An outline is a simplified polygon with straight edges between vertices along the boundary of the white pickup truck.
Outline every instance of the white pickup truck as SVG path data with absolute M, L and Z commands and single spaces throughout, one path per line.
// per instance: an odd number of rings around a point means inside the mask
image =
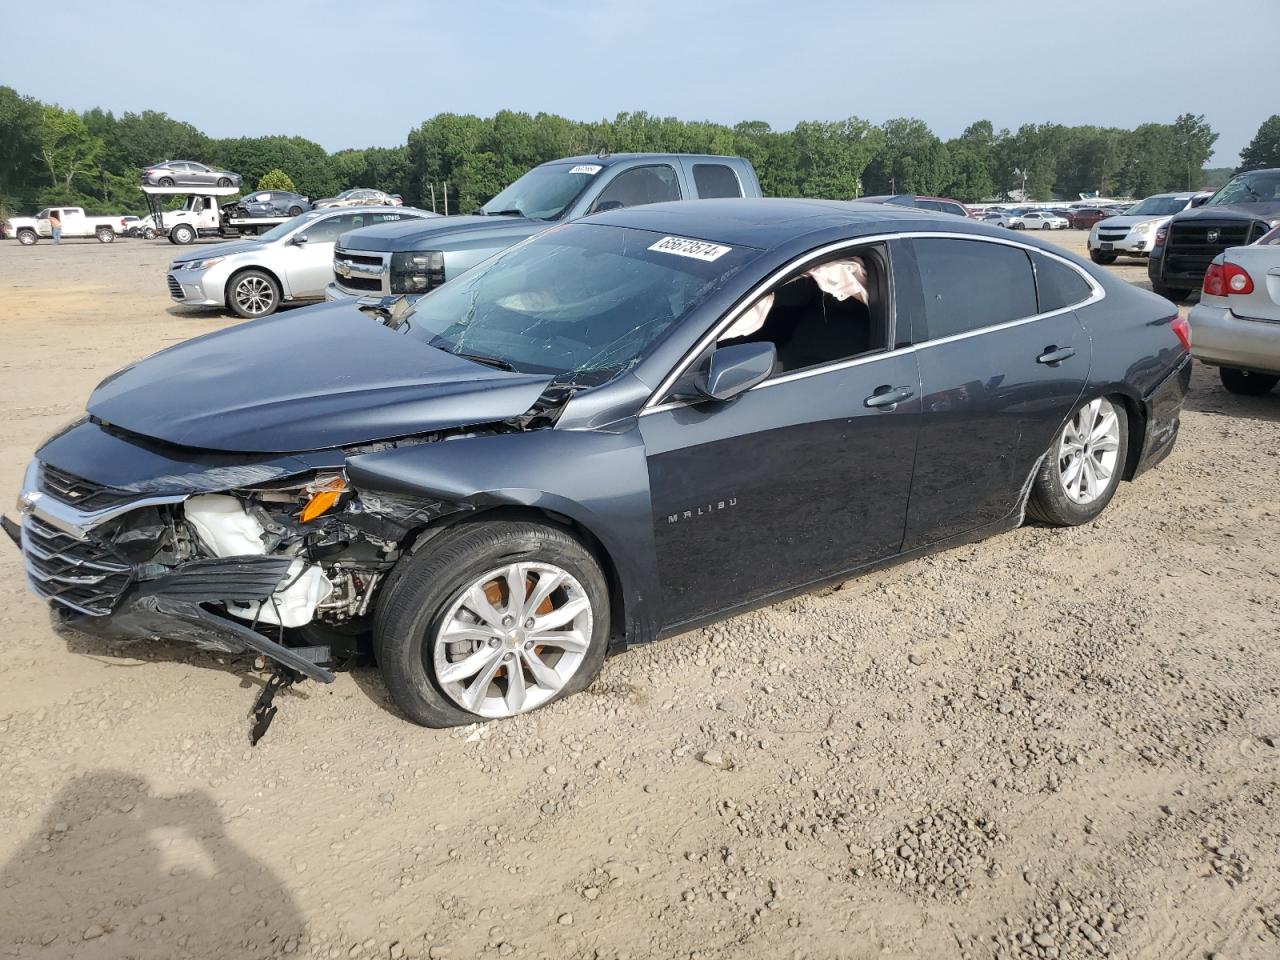
M 49 217 L 52 211 L 58 212 L 64 238 L 83 237 L 95 237 L 100 243 L 110 243 L 125 230 L 125 218 L 121 216 L 86 216 L 81 207 L 54 207 L 41 210 L 33 217 L 14 217 L 7 221 L 5 235 L 15 237 L 21 245 L 33 245 L 41 238 L 48 238 L 52 236 Z

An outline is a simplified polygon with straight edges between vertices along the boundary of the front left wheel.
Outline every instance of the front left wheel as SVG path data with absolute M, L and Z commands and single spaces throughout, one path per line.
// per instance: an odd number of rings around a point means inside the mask
M 227 303 L 234 312 L 241 317 L 251 319 L 268 316 L 276 311 L 281 299 L 280 287 L 274 277 L 262 270 L 250 269 L 235 275 L 228 284 Z
M 1124 470 L 1128 441 L 1128 417 L 1124 404 L 1106 397 L 1092 399 L 1079 407 L 1061 428 L 1037 472 L 1027 504 L 1027 514 L 1042 522 L 1059 526 L 1073 526 L 1092 521 L 1103 511 L 1115 493 Z
M 469 523 L 401 561 L 379 600 L 374 627 L 374 643 L 378 665 L 394 702 L 414 722 L 431 727 L 449 727 L 526 713 L 586 688 L 599 672 L 605 656 L 610 626 L 608 585 L 598 562 L 580 542 L 560 528 L 536 523 L 496 521 Z

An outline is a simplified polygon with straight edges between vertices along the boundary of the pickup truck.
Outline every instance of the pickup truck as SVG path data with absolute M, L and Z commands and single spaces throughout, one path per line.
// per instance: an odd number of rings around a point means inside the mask
M 334 250 L 334 280 L 325 291 L 328 300 L 378 296 L 408 295 L 412 300 L 493 255 L 549 227 L 595 213 L 629 206 L 673 200 L 762 196 L 753 166 L 743 158 L 705 155 L 663 154 L 603 154 L 567 158 L 543 163 L 526 173 L 471 215 L 374 226 L 351 231 L 341 236 Z
M 63 238 L 94 237 L 101 243 L 112 243 L 117 235 L 125 231 L 125 218 L 121 216 L 86 216 L 81 207 L 56 207 L 42 209 L 33 217 L 15 217 L 7 220 L 5 236 L 14 236 L 23 245 L 34 245 L 40 237 L 47 238 L 52 236 L 49 218 L 51 211 L 59 212 Z
M 1251 244 L 1280 224 L 1280 168 L 1249 171 L 1238 174 L 1200 205 L 1177 214 L 1156 232 L 1153 246 L 1148 259 L 1148 274 L 1154 292 L 1177 302 L 1201 287 L 1210 264 L 1227 249 Z

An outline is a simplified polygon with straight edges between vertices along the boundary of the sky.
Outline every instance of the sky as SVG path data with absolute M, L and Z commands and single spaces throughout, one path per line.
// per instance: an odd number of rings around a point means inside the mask
M 1026 121 L 1130 127 L 1146 121 L 1171 122 L 1180 112 L 1203 113 L 1220 136 L 1211 165 L 1232 165 L 1265 118 L 1280 110 L 1280 73 L 1273 69 L 1275 37 L 1280 36 L 1280 0 L 1230 0 L 1221 11 L 1189 0 L 1125 4 L 1100 0 L 618 0 L 345 0 L 207 0 L 184 4 L 63 0 L 56 20 L 43 5 L 6 0 L 0 7 L 0 84 L 77 111 L 97 106 L 116 112 L 159 110 L 215 136 L 302 135 L 329 149 L 403 144 L 409 130 L 436 113 L 551 112 L 584 121 L 630 111 L 728 123 L 761 119 L 782 130 L 802 120 L 921 118 L 944 140 L 979 118 L 1013 129 Z

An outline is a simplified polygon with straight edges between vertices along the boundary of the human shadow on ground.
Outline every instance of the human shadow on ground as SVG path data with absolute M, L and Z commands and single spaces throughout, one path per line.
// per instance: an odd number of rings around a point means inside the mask
M 99 771 L 75 777 L 62 788 L 39 825 L 0 870 L 0 946 L 15 956 L 96 958 L 257 957 L 298 950 L 306 926 L 296 902 L 279 877 L 226 835 L 223 817 L 210 796 L 200 790 L 173 795 L 155 794 L 145 780 L 123 772 Z

